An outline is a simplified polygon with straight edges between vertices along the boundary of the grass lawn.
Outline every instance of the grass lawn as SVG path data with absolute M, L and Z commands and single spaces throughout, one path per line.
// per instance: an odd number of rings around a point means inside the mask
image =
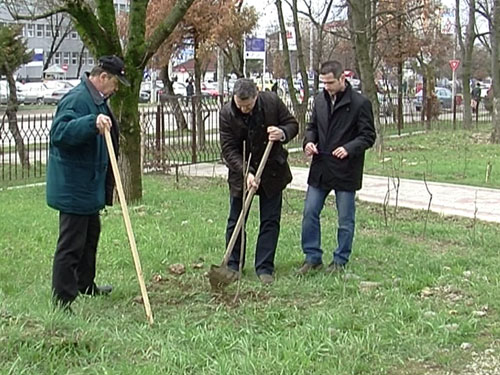
M 144 198 L 140 205 L 129 207 L 155 320 L 151 328 L 146 322 L 143 306 L 136 301 L 140 294 L 119 205 L 109 208 L 102 216 L 103 229 L 98 256 L 98 282 L 114 284 L 115 289 L 109 297 L 76 299 L 73 316 L 52 310 L 50 302 L 51 264 L 57 236 L 58 213 L 45 206 L 45 187 L 0 191 L 0 248 L 2 259 L 0 270 L 0 374 L 351 374 L 361 375 L 480 374 L 468 369 L 489 366 L 494 370 L 481 374 L 498 374 L 500 346 L 500 262 L 498 225 L 431 214 L 424 239 L 424 212 L 401 209 L 385 228 L 381 206 L 359 203 L 354 251 L 346 276 L 326 275 L 321 272 L 300 279 L 293 273 L 303 260 L 300 248 L 300 224 L 304 193 L 289 190 L 285 193 L 281 235 L 276 261 L 276 283 L 269 287 L 261 286 L 253 271 L 253 255 L 258 222 L 256 209 L 252 209 L 248 223 L 249 258 L 238 293 L 237 285 L 230 285 L 224 294 L 213 294 L 204 275 L 210 264 L 220 264 L 224 251 L 224 233 L 228 203 L 227 183 L 221 180 L 183 178 L 176 184 L 174 177 L 146 176 L 144 180 Z M 331 199 L 323 217 L 325 262 L 329 262 L 334 244 L 335 216 Z M 168 267 L 176 263 L 185 264 L 187 273 L 180 275 L 169 274 Z

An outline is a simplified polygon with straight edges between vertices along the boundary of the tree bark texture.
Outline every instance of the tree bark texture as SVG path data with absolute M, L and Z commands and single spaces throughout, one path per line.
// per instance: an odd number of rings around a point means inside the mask
M 6 74 L 9 90 L 9 97 L 7 103 L 6 113 L 8 121 L 10 131 L 14 139 L 20 160 L 22 167 L 29 168 L 29 155 L 25 148 L 24 141 L 18 126 L 17 119 L 17 114 L 18 104 L 17 99 L 16 84 L 12 74 Z
M 375 148 L 379 154 L 383 152 L 383 140 L 384 132 L 383 125 L 380 121 L 379 112 L 379 107 L 375 82 L 374 69 L 370 53 L 372 40 L 370 40 L 371 32 L 370 27 L 372 23 L 372 5 L 370 0 L 353 0 L 349 2 L 349 15 L 352 21 L 352 35 L 354 42 L 354 46 L 359 67 L 360 78 L 362 82 L 363 92 L 372 103 L 377 137 L 375 144 Z
M 500 143 L 500 0 L 494 0 L 493 7 L 493 13 L 492 32 L 491 36 L 492 40 L 492 72 L 493 78 L 493 106 L 492 117 L 493 127 L 491 135 L 491 141 L 496 144 Z

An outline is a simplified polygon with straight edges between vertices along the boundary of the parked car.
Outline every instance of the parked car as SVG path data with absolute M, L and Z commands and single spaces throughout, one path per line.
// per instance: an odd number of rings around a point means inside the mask
M 44 93 L 43 99 L 43 103 L 46 104 L 52 104 L 56 105 L 61 100 L 64 95 L 69 92 L 72 88 L 67 87 L 67 88 L 56 89 L 54 90 L 49 90 Z
M 25 104 L 43 104 L 43 100 L 45 89 L 43 82 L 29 82 L 22 85 L 21 90 L 25 98 L 24 101 Z
M 179 96 L 187 96 L 187 91 L 186 86 L 185 84 L 180 82 L 175 81 L 172 83 L 173 87 L 174 95 Z M 163 87 L 162 89 L 158 91 L 158 96 L 159 98 L 164 100 L 168 97 Z
M 452 92 L 450 89 L 442 87 L 435 87 L 435 93 L 438 100 L 442 109 L 447 109 L 452 110 Z M 416 111 L 421 111 L 422 107 L 422 100 L 423 90 L 420 90 L 415 96 L 414 103 Z
M 75 86 L 67 81 L 48 81 L 44 83 L 45 91 L 44 89 L 43 102 L 45 104 L 57 104 L 62 97 L 72 89 Z
M 0 104 L 7 104 L 10 93 L 10 92 L 7 80 L 3 80 L 1 81 L 0 82 Z M 20 104 L 24 103 L 24 99 L 25 99 L 24 95 L 20 90 L 21 83 L 16 83 L 16 84 L 17 103 Z
M 218 86 L 217 88 L 217 83 L 210 83 L 202 82 L 201 85 L 201 91 L 202 95 L 216 97 L 219 95 Z

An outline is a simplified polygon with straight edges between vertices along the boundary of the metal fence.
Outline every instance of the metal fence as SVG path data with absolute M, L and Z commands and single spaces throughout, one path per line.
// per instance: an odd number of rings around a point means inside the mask
M 145 171 L 166 171 L 175 166 L 220 160 L 219 131 L 219 112 L 224 101 L 224 97 L 197 96 L 187 97 L 169 96 L 163 96 L 160 104 L 154 107 L 148 107 L 141 110 L 142 150 L 142 158 Z
M 22 114 L 17 117 L 17 127 L 9 122 L 6 115 L 2 115 L 2 120 L 0 124 L 0 182 L 24 180 L 34 180 L 43 178 L 45 175 L 45 166 L 48 155 L 48 146 L 49 132 L 53 116 L 52 114 L 39 114 Z
M 145 172 L 159 171 L 166 172 L 177 166 L 203 162 L 220 161 L 219 126 L 219 111 L 226 98 L 201 96 L 195 97 L 163 97 L 162 102 L 155 106 L 140 106 L 140 119 L 142 135 L 142 159 Z M 7 116 L 3 115 L 0 125 L 0 184 L 15 184 L 43 180 L 45 176 L 45 166 L 48 155 L 48 144 L 49 132 L 53 117 L 52 113 L 41 114 L 30 113 L 17 116 L 17 133 L 7 120 Z M 380 120 L 385 134 L 422 130 L 426 128 L 420 111 L 417 111 L 412 98 L 405 98 L 403 106 L 404 129 L 397 129 L 396 112 L 396 98 L 382 102 Z M 451 127 L 455 120 L 457 128 L 461 127 L 463 116 L 463 105 L 458 107 L 455 114 L 447 109 L 441 109 L 439 113 L 430 123 L 431 128 Z M 478 112 L 472 116 L 474 123 L 491 122 L 491 115 L 481 102 Z M 302 124 L 298 137 L 287 146 L 290 148 L 301 146 L 304 124 Z M 312 101 L 308 105 L 307 119 L 310 113 Z M 287 106 L 291 108 L 290 100 L 284 99 Z

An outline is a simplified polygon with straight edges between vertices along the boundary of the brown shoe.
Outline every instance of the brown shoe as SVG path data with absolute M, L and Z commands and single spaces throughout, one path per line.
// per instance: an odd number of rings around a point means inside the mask
M 297 275 L 305 275 L 308 273 L 312 271 L 316 271 L 321 269 L 323 265 L 322 263 L 314 264 L 306 262 L 305 261 L 302 265 L 296 272 Z
M 325 273 L 332 274 L 342 273 L 345 272 L 345 265 L 333 262 L 326 268 Z
M 272 284 L 274 281 L 274 277 L 270 274 L 259 274 L 258 277 L 262 284 L 267 285 Z

